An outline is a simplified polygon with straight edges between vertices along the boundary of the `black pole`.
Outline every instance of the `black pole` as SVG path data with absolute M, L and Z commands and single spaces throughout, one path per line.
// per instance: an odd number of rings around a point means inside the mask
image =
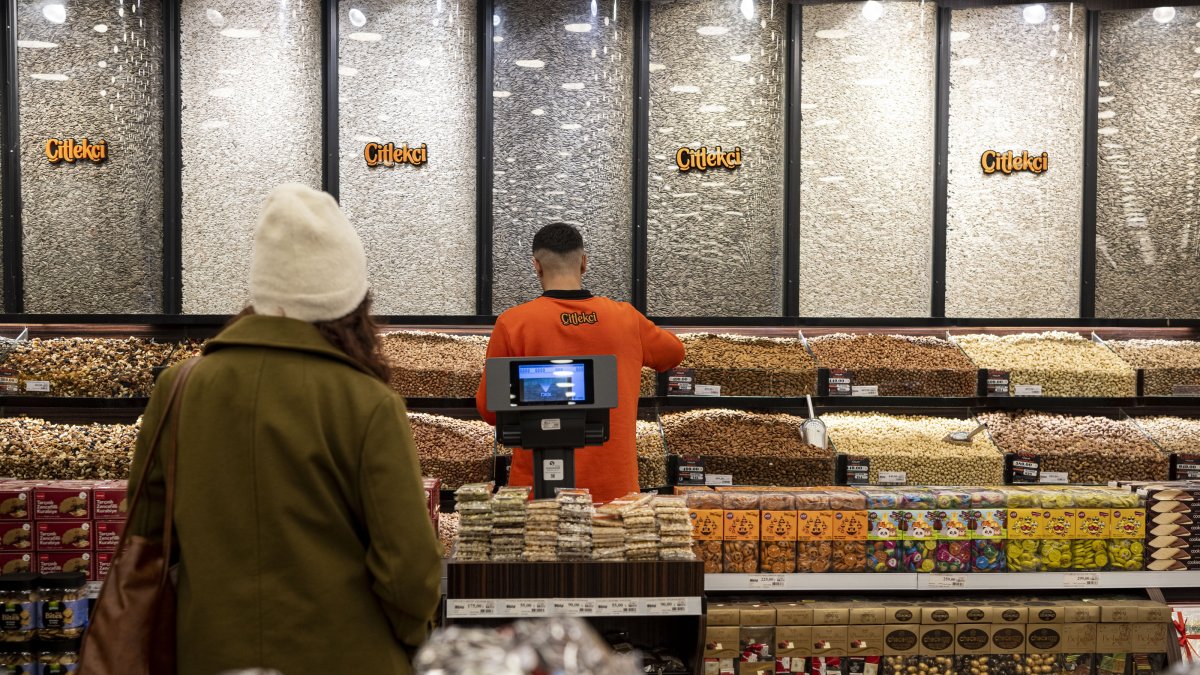
M 798 4 L 788 3 L 788 35 L 786 119 L 786 145 L 784 247 L 784 261 L 783 316 L 800 316 L 800 266 L 801 206 L 800 201 L 802 126 L 801 98 L 802 90 L 802 7 Z
M 182 192 L 181 74 L 180 51 L 181 20 L 179 3 L 163 2 L 163 18 L 164 50 L 163 59 L 163 254 L 163 310 L 165 314 L 179 314 L 183 313 L 182 284 Z
M 633 7 L 634 14 L 633 59 L 634 74 L 633 81 L 635 93 L 633 199 L 633 270 L 632 297 L 634 307 L 643 313 L 647 313 L 648 301 L 647 287 L 648 267 L 648 200 L 649 178 L 649 127 L 650 121 L 649 104 L 650 24 L 651 7 L 649 0 L 635 0 Z
M 949 110 L 951 43 L 951 9 L 940 7 L 937 11 L 936 68 L 935 137 L 934 215 L 932 246 L 931 293 L 931 316 L 935 318 L 946 317 L 946 284 L 949 130 Z
M 338 0 L 322 0 L 321 8 L 322 26 L 323 119 L 322 139 L 323 149 L 322 188 L 336 199 L 340 199 L 339 160 L 339 87 L 338 64 L 339 57 L 338 24 Z
M 1092 318 L 1096 316 L 1096 255 L 1097 221 L 1098 142 L 1099 84 L 1099 38 L 1101 17 L 1099 11 L 1088 11 L 1086 15 L 1086 64 L 1083 175 L 1083 191 L 1081 244 L 1080 318 Z
M 477 6 L 477 84 L 476 149 L 476 314 L 488 316 L 494 314 L 492 306 L 493 250 L 493 193 L 494 171 L 493 161 L 494 105 L 493 95 L 494 83 L 494 0 L 481 0 Z
M 17 9 L 16 0 L 8 0 L 4 5 L 5 21 L 5 38 L 0 55 L 0 63 L 3 67 L 4 86 L 3 93 L 4 121 L 2 133 L 3 158 L 3 228 L 2 233 L 3 255 L 3 298 L 5 311 L 10 314 L 23 312 L 23 275 L 22 240 L 20 214 L 20 192 L 19 104 L 17 33 L 16 25 Z

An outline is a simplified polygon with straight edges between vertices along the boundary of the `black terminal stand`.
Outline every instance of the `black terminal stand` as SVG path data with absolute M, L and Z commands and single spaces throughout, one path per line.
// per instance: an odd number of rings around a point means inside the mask
M 554 498 L 557 489 L 575 487 L 575 450 L 583 447 L 601 445 L 608 440 L 609 409 L 595 410 L 543 411 L 524 409 L 519 412 L 498 412 L 497 417 L 497 429 L 501 442 L 508 446 L 528 449 L 533 452 L 534 499 Z

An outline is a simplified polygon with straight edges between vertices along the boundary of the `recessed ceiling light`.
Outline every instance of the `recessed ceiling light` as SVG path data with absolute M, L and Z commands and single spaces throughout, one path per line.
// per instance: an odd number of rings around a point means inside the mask
M 565 25 L 565 30 L 574 33 L 584 33 L 592 31 L 592 25 L 588 23 L 573 23 Z
M 1159 7 L 1154 9 L 1152 15 L 1155 20 L 1159 23 L 1165 24 L 1173 20 L 1176 15 L 1176 11 L 1174 7 Z
M 224 26 L 225 22 L 223 15 L 218 10 L 212 9 L 206 9 L 206 17 L 209 22 L 216 27 L 220 27 Z
M 66 81 L 70 79 L 67 75 L 54 73 L 49 74 L 37 73 L 30 74 L 31 79 L 46 81 Z
M 701 93 L 700 87 L 693 85 L 675 85 L 670 88 L 670 91 L 674 93 L 680 93 L 697 94 Z
M 543 116 L 546 114 L 545 110 L 540 108 L 536 108 L 531 111 L 531 114 L 535 116 Z
M 721 26 L 701 26 L 697 28 L 697 33 L 703 36 L 719 36 L 724 35 L 729 32 L 729 28 Z
M 108 26 L 105 24 L 98 24 L 93 27 L 94 31 L 102 34 L 108 32 Z
M 493 40 L 495 43 L 499 43 L 504 41 L 504 38 L 501 36 L 495 36 L 494 35 Z
M 56 24 L 63 24 L 66 19 L 66 10 L 63 4 L 54 3 L 43 6 L 42 11 L 44 17 L 49 21 Z
M 106 68 L 108 64 L 105 60 L 102 60 L 97 63 L 98 67 L 102 68 Z
M 1046 17 L 1046 11 L 1044 5 L 1037 4 L 1026 6 L 1023 10 L 1023 15 L 1025 23 L 1034 24 L 1039 24 L 1044 22 Z
M 533 59 L 521 59 L 514 62 L 516 66 L 523 68 L 538 69 L 544 68 L 546 64 L 544 61 Z
M 348 17 L 351 24 L 355 27 L 363 27 L 367 21 L 364 13 L 360 10 L 356 8 L 353 8 L 348 11 Z
M 27 40 L 18 40 L 17 44 L 19 48 L 38 49 L 44 49 L 57 48 L 59 44 L 45 41 Z
M 348 39 L 364 42 L 378 42 L 382 40 L 382 35 L 377 33 L 363 32 L 357 32 L 347 35 Z
M 741 0 L 740 6 L 740 10 L 744 17 L 749 20 L 754 18 L 754 4 L 753 0 Z
M 583 83 L 565 83 L 561 86 L 564 90 L 577 91 L 585 89 Z
M 653 73 L 654 72 L 659 72 L 664 70 L 668 67 L 664 64 L 658 63 L 649 63 L 649 71 Z
M 875 21 L 882 17 L 884 10 L 883 4 L 877 0 L 867 0 L 862 9 L 862 16 L 868 21 Z

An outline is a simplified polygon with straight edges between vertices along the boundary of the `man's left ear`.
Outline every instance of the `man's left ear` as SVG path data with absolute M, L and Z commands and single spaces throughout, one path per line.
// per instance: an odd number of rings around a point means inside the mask
M 587 270 L 588 262 L 588 256 L 584 253 L 581 257 L 581 275 L 586 274 Z

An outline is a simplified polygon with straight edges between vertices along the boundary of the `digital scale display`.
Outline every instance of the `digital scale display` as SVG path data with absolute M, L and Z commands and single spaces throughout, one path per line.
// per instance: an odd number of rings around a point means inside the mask
M 527 363 L 514 364 L 515 373 L 514 388 L 518 404 L 522 405 L 587 403 L 591 401 L 590 363 L 582 362 L 555 363 L 551 362 Z

